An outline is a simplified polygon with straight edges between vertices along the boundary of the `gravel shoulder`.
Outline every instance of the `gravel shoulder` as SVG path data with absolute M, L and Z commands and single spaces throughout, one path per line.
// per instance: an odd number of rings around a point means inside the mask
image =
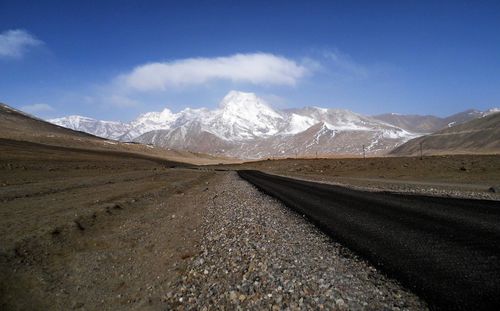
M 248 183 L 242 180 L 233 172 L 228 172 L 215 188 L 216 193 L 206 207 L 200 253 L 190 259 L 186 272 L 174 282 L 166 296 L 169 308 L 198 310 L 221 309 L 298 309 L 382 310 L 420 310 L 428 308 L 424 302 L 392 280 L 387 278 L 376 269 L 339 244 L 333 241 L 299 215 L 291 211 L 278 201 L 261 193 Z

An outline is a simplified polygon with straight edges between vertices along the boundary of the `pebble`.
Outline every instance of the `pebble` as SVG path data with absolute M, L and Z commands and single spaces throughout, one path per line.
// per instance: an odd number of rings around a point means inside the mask
M 281 310 L 286 309 L 295 310 L 299 309 L 352 310 L 368 309 L 377 310 L 427 310 L 426 304 L 412 293 L 401 287 L 396 281 L 389 279 L 341 245 L 333 241 L 306 220 L 290 210 L 278 201 L 260 192 L 232 172 L 226 175 L 224 181 L 214 187 L 217 194 L 207 205 L 203 226 L 203 238 L 198 255 L 191 258 L 186 271 L 171 286 L 172 294 L 166 297 L 167 309 L 200 310 L 227 309 Z

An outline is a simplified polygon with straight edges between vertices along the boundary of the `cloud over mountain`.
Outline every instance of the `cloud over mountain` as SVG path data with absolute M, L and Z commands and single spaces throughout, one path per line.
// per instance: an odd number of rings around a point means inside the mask
M 118 80 L 130 89 L 141 91 L 159 91 L 191 85 L 200 85 L 211 81 L 222 80 L 234 82 L 243 82 L 258 85 L 295 85 L 299 79 L 306 75 L 310 70 L 306 66 L 288 58 L 267 53 L 253 53 L 249 54 L 236 54 L 224 57 L 206 58 L 190 58 L 164 62 L 156 62 L 138 66 L 129 73 L 120 76 Z

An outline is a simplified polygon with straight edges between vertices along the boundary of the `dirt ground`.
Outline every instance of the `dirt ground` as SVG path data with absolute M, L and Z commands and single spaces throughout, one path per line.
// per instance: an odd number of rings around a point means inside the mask
M 415 157 L 387 157 L 320 159 L 288 159 L 251 162 L 239 165 L 219 166 L 217 168 L 238 169 L 255 169 L 275 174 L 310 180 L 351 186 L 363 189 L 371 189 L 404 192 L 426 193 L 432 195 L 439 195 L 493 199 L 500 200 L 500 155 L 445 155 L 447 156 Z
M 202 171 L 178 167 L 176 163 L 165 161 L 155 161 L 112 154 L 63 150 L 13 143 L 0 145 L 0 276 L 0 310 L 62 310 L 159 309 L 170 282 L 185 270 L 185 262 L 199 250 L 200 233 L 198 229 L 204 212 L 204 202 L 213 197 L 212 186 L 219 177 L 216 172 Z

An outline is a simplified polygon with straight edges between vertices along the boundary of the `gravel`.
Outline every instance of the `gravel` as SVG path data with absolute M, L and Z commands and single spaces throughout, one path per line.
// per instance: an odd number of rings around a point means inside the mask
M 283 174 L 278 174 L 271 172 L 267 172 L 270 174 L 307 181 L 335 185 L 363 191 L 376 192 L 389 192 L 397 194 L 414 195 L 425 195 L 429 196 L 453 198 L 472 199 L 493 200 L 500 201 L 500 193 L 497 191 L 498 187 L 493 186 L 489 188 L 485 186 L 482 191 L 477 189 L 467 189 L 465 185 L 455 185 L 451 186 L 444 183 L 436 183 L 395 181 L 397 180 L 389 181 L 382 180 L 374 181 L 352 178 L 339 178 L 333 181 L 330 177 L 316 176 L 302 176 Z
M 226 175 L 222 183 L 214 186 L 217 193 L 208 205 L 203 227 L 204 233 L 199 254 L 191 258 L 186 271 L 170 287 L 164 298 L 170 309 L 202 310 L 223 309 L 319 310 L 324 309 L 351 310 L 417 310 L 428 309 L 424 302 L 392 280 L 384 276 L 371 265 L 357 257 L 346 248 L 333 241 L 299 215 L 291 211 L 275 199 L 263 194 L 231 172 Z

